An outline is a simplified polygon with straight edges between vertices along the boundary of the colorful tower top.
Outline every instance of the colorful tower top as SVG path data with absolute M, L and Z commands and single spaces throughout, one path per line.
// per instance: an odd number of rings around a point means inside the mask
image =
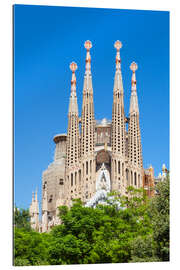
M 77 64 L 74 62 L 73 61 L 70 65 L 70 69 L 72 72 L 71 87 L 71 97 L 72 95 L 76 96 L 76 79 L 75 72 L 77 69 Z
M 117 51 L 116 58 L 116 70 L 122 69 L 121 68 L 121 64 L 120 66 L 121 61 L 120 56 L 120 50 L 122 47 L 122 43 L 118 40 L 117 40 L 114 45 L 114 47 L 115 47 Z
M 91 40 L 90 42 L 89 40 L 85 42 L 84 47 L 85 47 L 87 51 L 86 58 L 86 73 L 91 73 L 91 61 L 90 50 L 92 47 L 92 45 Z
M 73 61 L 70 65 L 70 69 L 72 72 L 71 87 L 70 103 L 69 104 L 69 113 L 77 113 L 78 115 L 77 97 L 76 94 L 76 79 L 75 72 L 77 69 L 77 64 L 74 62 Z
M 91 41 L 87 40 L 84 44 L 84 46 L 86 49 L 87 50 L 86 55 L 85 73 L 84 84 L 84 88 L 83 86 L 84 91 L 90 91 L 88 90 L 92 91 L 92 86 L 91 69 L 91 62 L 90 49 L 92 48 L 92 44 Z
M 120 92 L 119 93 L 123 94 L 123 85 L 122 81 L 121 66 L 120 50 L 122 47 L 122 43 L 118 40 L 114 43 L 114 47 L 115 47 L 117 51 L 116 56 L 116 70 L 114 82 L 114 93 Z
M 135 113 L 139 114 L 139 111 L 138 102 L 136 88 L 136 77 L 135 72 L 138 68 L 137 64 L 134 62 L 132 62 L 130 66 L 130 68 L 132 71 L 131 89 L 131 93 L 130 108 L 130 115 L 131 113 Z
M 133 72 L 132 77 L 132 91 L 136 91 L 136 79 L 135 72 L 138 68 L 137 64 L 134 62 L 132 62 L 130 66 L 130 68 L 132 71 Z

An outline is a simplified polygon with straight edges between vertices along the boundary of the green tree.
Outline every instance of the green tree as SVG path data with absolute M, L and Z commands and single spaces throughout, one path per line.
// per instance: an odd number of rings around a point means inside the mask
M 18 266 L 25 265 L 44 265 L 49 264 L 48 259 L 48 249 L 50 240 L 50 236 L 48 233 L 42 234 L 39 233 L 34 231 L 27 231 L 23 228 L 15 228 L 14 239 L 14 265 Z
M 157 185 L 158 195 L 153 198 L 150 210 L 152 220 L 153 230 L 153 236 L 154 240 L 156 243 L 156 253 L 160 260 L 165 261 L 169 261 L 169 214 L 170 210 L 169 203 L 170 181 L 170 177 L 168 172 L 166 179 Z
M 14 209 L 14 224 L 16 228 L 24 228 L 26 230 L 30 231 L 31 229 L 30 223 L 30 219 L 29 210 L 27 209 L 28 210 L 22 209 L 18 209 L 16 206 Z
M 52 237 L 52 241 L 50 245 L 49 252 L 50 260 L 51 264 L 60 264 L 105 263 L 115 263 L 131 261 L 131 251 L 133 239 L 139 236 L 145 236 L 152 233 L 152 229 L 150 217 L 147 214 L 147 198 L 142 190 L 137 190 L 130 187 L 128 196 L 121 198 L 117 195 L 115 199 L 121 202 L 123 209 L 118 209 L 117 204 L 113 204 L 111 199 L 111 205 L 98 205 L 95 209 L 86 207 L 84 207 L 80 201 L 76 201 L 70 210 L 66 206 L 59 207 L 62 224 L 54 228 L 51 233 Z
M 144 190 L 129 187 L 127 191 L 127 196 L 120 197 L 116 192 L 110 194 L 106 205 L 98 205 L 95 209 L 83 206 L 81 200 L 74 200 L 74 204 L 70 209 L 64 205 L 59 208 L 59 214 L 61 221 L 61 225 L 55 226 L 50 233 L 39 233 L 28 229 L 29 217 L 27 212 L 16 210 L 15 215 L 14 265 L 43 265 L 50 264 L 54 265 L 65 264 L 81 264 L 104 263 L 142 262 L 169 261 L 169 174 L 163 182 L 158 184 L 158 195 L 149 200 Z
M 149 205 L 146 204 L 147 208 L 146 215 L 150 218 L 152 231 L 150 234 L 144 237 L 139 235 L 138 237 L 133 240 L 131 244 L 131 248 L 132 262 L 137 262 L 160 261 L 169 261 L 169 184 L 169 174 L 168 172 L 166 179 L 158 184 L 155 188 L 158 192 L 156 196 L 155 196 L 149 201 Z

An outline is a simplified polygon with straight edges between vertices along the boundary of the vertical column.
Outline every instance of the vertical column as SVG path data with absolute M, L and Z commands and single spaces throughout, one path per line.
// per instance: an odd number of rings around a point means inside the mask
M 79 150 L 80 150 L 79 143 L 79 126 L 78 109 L 76 91 L 76 79 L 75 72 L 77 69 L 77 65 L 74 61 L 70 64 L 70 68 L 72 72 L 71 87 L 71 92 L 69 105 L 68 122 L 67 142 L 66 153 L 66 193 L 68 196 L 68 204 L 70 205 L 71 200 L 74 198 L 79 197 L 78 194 L 79 191 L 78 182 L 75 183 L 75 174 L 76 176 L 79 170 L 79 155 L 80 157 Z
M 86 41 L 84 45 L 86 49 L 86 56 L 85 73 L 84 77 L 83 96 L 82 112 L 81 121 L 81 154 L 82 168 L 83 174 L 82 173 L 83 196 L 83 200 L 86 201 L 88 200 L 90 196 L 95 190 L 95 136 L 94 138 L 95 130 L 94 108 L 93 95 L 92 79 L 91 70 L 91 62 L 90 49 L 92 48 L 92 44 L 90 41 Z M 91 171 L 90 169 L 91 166 Z
M 112 154 L 112 169 L 111 173 L 112 187 L 113 190 L 118 190 L 122 193 L 124 189 L 123 186 L 125 181 L 124 181 L 125 159 L 125 126 L 124 103 L 124 95 L 122 77 L 121 69 L 121 65 L 120 50 L 122 46 L 122 44 L 120 41 L 116 41 L 114 45 L 117 51 L 116 54 L 116 69 L 114 81 L 113 101 L 112 118 L 112 132 L 111 136 Z
M 130 105 L 130 109 L 129 113 L 130 115 L 129 119 L 128 136 L 128 155 L 130 167 L 132 171 L 133 175 L 133 181 L 131 184 L 136 187 L 142 187 L 142 179 L 143 171 L 142 166 L 143 168 L 142 160 L 142 156 L 141 137 L 140 133 L 139 116 L 139 111 L 137 94 L 136 83 L 136 78 L 135 71 L 136 71 L 138 67 L 136 63 L 134 61 L 129 68 L 132 70 L 131 94 Z

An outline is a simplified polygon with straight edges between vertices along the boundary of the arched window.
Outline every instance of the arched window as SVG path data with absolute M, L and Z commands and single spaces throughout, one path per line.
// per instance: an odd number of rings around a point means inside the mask
M 81 170 L 79 170 L 79 183 L 81 183 Z
M 118 161 L 118 174 L 120 174 L 120 161 Z
M 73 186 L 73 174 L 71 172 L 71 186 Z
M 88 175 L 88 161 L 86 161 L 86 175 Z
M 135 171 L 134 176 L 134 184 L 136 187 L 137 183 L 137 176 Z
M 129 172 L 127 168 L 126 171 L 126 181 L 129 182 Z
M 75 186 L 77 182 L 77 172 L 75 172 Z
M 117 171 L 116 160 L 114 161 L 115 165 L 115 173 L 117 173 Z
M 122 163 L 122 176 L 124 176 L 124 163 Z
M 59 184 L 62 185 L 64 184 L 64 180 L 62 178 L 59 180 Z
M 131 186 L 133 186 L 133 174 L 131 170 Z

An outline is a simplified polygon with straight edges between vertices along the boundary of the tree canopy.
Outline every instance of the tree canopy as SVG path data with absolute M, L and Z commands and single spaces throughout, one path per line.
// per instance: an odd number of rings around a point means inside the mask
M 30 217 L 28 208 L 27 210 L 23 209 L 18 209 L 15 205 L 14 212 L 14 226 L 17 228 L 23 228 L 27 230 L 27 231 L 31 230 L 30 221 Z
M 111 203 L 106 205 L 99 205 L 95 208 L 84 207 L 80 200 L 75 200 L 71 208 L 64 206 L 59 207 L 59 214 L 61 221 L 61 225 L 56 226 L 48 233 L 40 233 L 17 227 L 15 230 L 15 265 L 36 265 L 49 264 L 53 265 L 68 264 L 117 263 L 130 262 L 169 261 L 169 174 L 163 182 L 158 184 L 158 194 L 154 198 L 148 199 L 143 189 L 128 188 L 128 196 L 120 197 L 114 192 L 114 200 L 120 202 L 122 208 L 118 208 L 116 204 Z

